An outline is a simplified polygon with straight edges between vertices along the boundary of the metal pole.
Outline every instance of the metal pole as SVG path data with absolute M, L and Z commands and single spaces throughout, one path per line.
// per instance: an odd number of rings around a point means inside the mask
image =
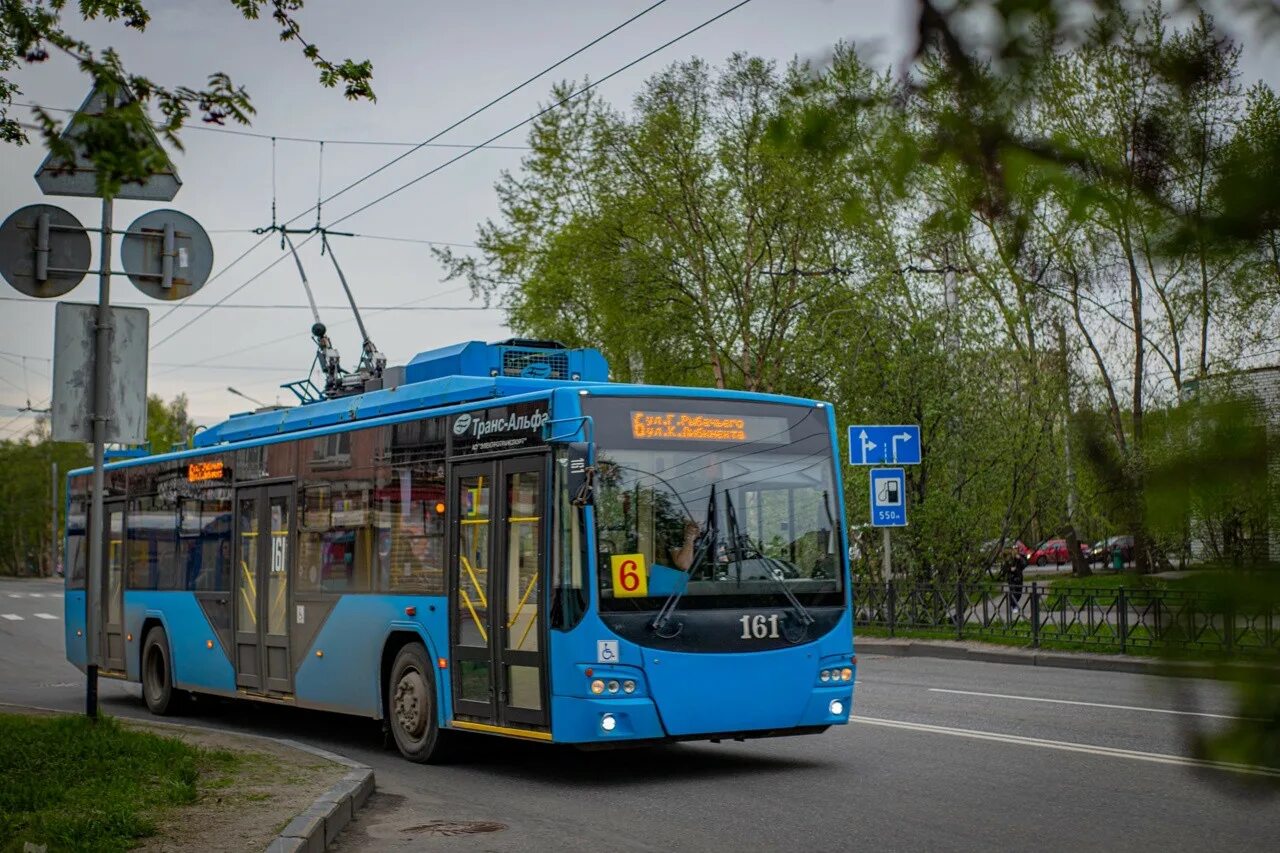
M 102 204 L 102 228 L 100 246 L 99 296 L 95 337 L 93 400 L 93 467 L 89 547 L 89 574 L 86 586 L 86 715 L 95 720 L 98 713 L 98 667 L 102 652 L 103 558 L 105 537 L 104 526 L 104 454 L 107 424 L 109 363 L 111 341 L 110 286 L 112 223 L 112 198 L 105 197 Z
M 58 538 L 58 466 L 55 460 L 51 465 L 51 546 L 50 550 L 51 560 L 49 573 L 51 577 L 56 576 L 59 549 Z M 50 447 L 52 454 L 53 446 L 51 440 Z
M 892 581 L 891 549 L 890 538 L 890 527 L 881 528 L 883 532 L 882 565 L 882 573 L 884 581 L 888 583 Z

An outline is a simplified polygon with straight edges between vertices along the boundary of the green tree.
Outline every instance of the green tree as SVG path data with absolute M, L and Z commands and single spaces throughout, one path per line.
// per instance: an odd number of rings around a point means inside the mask
M 181 393 L 167 404 L 161 396 L 152 394 L 147 398 L 147 440 L 152 453 L 164 453 L 175 447 L 186 447 L 194 431 L 195 426 L 190 419 L 187 410 L 187 397 Z
M 57 463 L 58 472 L 56 505 L 60 532 L 65 522 L 65 475 L 71 470 L 91 464 L 90 456 L 84 445 L 73 443 L 57 443 L 49 440 L 47 422 L 41 421 L 31 433 L 23 439 L 0 441 L 0 504 L 4 509 L 0 513 L 0 572 L 7 574 L 52 574 L 50 538 L 51 534 L 52 464 Z

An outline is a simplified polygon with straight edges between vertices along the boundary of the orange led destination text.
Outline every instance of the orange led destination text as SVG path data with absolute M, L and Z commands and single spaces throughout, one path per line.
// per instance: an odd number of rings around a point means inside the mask
M 224 475 L 224 464 L 220 461 L 189 463 L 188 468 L 188 482 L 197 482 L 222 479 Z
M 633 411 L 630 416 L 633 438 L 645 439 L 746 441 L 746 422 L 742 417 L 666 412 Z

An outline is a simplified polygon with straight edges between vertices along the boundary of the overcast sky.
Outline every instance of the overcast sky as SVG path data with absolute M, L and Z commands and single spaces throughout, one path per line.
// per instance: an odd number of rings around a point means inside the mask
M 252 130 L 270 135 L 324 138 L 323 187 L 330 194 L 404 151 L 403 147 L 334 144 L 339 140 L 419 142 L 633 15 L 654 0 L 425 2 L 421 0 L 309 1 L 300 17 L 305 33 L 329 58 L 371 58 L 378 103 L 348 102 L 336 91 L 323 89 L 295 46 L 280 43 L 271 22 L 244 22 L 227 2 L 155 1 L 153 22 L 143 36 L 103 23 L 75 28 L 94 44 L 116 46 L 130 70 L 168 84 L 199 85 L 211 71 L 224 70 L 249 90 L 257 111 Z M 304 376 L 313 356 L 308 309 L 226 307 L 211 311 L 169 339 L 201 310 L 148 301 L 151 314 L 150 391 L 168 398 L 185 392 L 195 421 L 208 424 L 251 405 L 227 392 L 228 385 L 267 403 L 293 401 L 279 383 Z M 187 301 L 192 305 L 306 305 L 296 270 L 287 258 L 232 296 L 233 291 L 282 255 L 277 239 L 269 240 L 223 274 L 218 272 L 261 238 L 246 231 L 270 223 L 272 148 L 265 140 L 194 130 L 184 136 L 185 152 L 171 152 L 184 186 L 170 205 L 198 219 L 214 241 L 216 279 Z M 899 59 L 910 43 L 913 3 L 887 0 L 756 0 L 602 85 L 600 92 L 618 107 L 627 106 L 644 79 L 668 63 L 696 55 L 717 63 L 736 50 L 785 61 L 795 56 L 820 57 L 840 37 L 887 64 Z M 479 309 L 460 282 L 446 282 L 427 244 L 362 238 L 334 241 L 345 272 L 361 306 L 403 306 L 393 311 L 366 311 L 370 335 L 394 365 L 418 352 L 460 340 L 507 337 L 501 311 Z M 493 185 L 501 169 L 518 169 L 525 137 L 519 130 L 500 142 L 517 148 L 481 150 L 338 226 L 364 235 L 469 244 L 478 222 L 497 213 Z M 672 0 L 438 141 L 455 144 L 479 142 L 535 112 L 554 80 L 602 77 L 732 5 L 735 0 Z M 29 396 L 35 406 L 48 404 L 54 300 L 21 299 L 5 284 L 0 308 L 0 438 L 12 437 L 31 423 L 15 413 Z M 278 141 L 276 186 L 281 220 L 301 212 L 316 201 L 319 146 L 315 143 Z M 424 148 L 323 208 L 327 223 L 460 153 L 458 148 Z M 57 58 L 16 73 L 26 101 L 76 108 L 87 93 L 86 81 L 69 62 Z M 44 155 L 42 149 L 0 146 L 0 215 L 43 199 L 32 177 Z M 299 250 L 319 304 L 337 306 L 343 299 L 339 283 L 317 242 Z M 358 360 L 359 339 L 348 309 L 320 312 L 349 367 Z M 1280 64 L 1276 50 L 1246 49 L 1243 78 L 1278 84 Z M 50 197 L 92 227 L 99 223 L 98 202 Z M 161 204 L 121 200 L 114 208 L 117 228 Z M 112 303 L 143 304 L 145 299 L 126 279 L 113 279 Z M 89 276 L 66 299 L 96 301 L 96 277 Z M 314 211 L 297 225 L 313 224 Z

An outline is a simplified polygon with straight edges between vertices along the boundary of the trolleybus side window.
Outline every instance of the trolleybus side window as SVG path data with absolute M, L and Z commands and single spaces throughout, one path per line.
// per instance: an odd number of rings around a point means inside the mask
M 371 590 L 377 538 L 373 501 L 376 471 L 374 464 L 385 429 L 371 428 L 309 439 L 300 444 L 301 467 L 299 485 L 297 592 L 367 592 Z

